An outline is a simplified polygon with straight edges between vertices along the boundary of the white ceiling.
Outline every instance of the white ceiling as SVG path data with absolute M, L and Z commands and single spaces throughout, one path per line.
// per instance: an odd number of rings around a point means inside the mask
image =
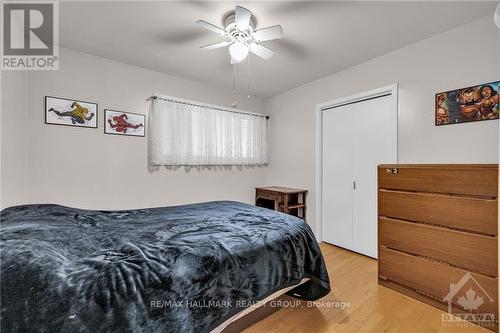
M 199 47 L 220 40 L 217 35 L 203 29 L 194 23 L 201 18 L 221 27 L 224 15 L 238 4 L 250 9 L 257 18 L 257 28 L 281 24 L 285 33 L 285 39 L 263 43 L 277 53 L 268 62 L 254 56 L 251 59 L 251 91 L 262 97 L 271 96 L 410 44 L 492 13 L 498 2 L 373 2 L 293 1 L 237 2 L 179 2 L 165 1 L 139 2 L 121 1 L 101 2 L 60 2 L 60 40 L 62 46 L 176 76 L 230 87 L 232 83 L 232 71 L 227 48 L 208 51 L 200 50 Z M 237 86 L 244 91 L 247 86 L 247 64 L 237 65 Z

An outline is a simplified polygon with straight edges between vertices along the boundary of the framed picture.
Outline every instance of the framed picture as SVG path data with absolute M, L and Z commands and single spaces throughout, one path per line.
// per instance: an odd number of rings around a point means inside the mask
M 145 115 L 141 114 L 105 109 L 105 117 L 104 132 L 107 134 L 134 136 L 145 137 Z
M 49 96 L 45 96 L 45 123 L 48 124 L 72 126 L 93 128 L 97 128 L 97 124 L 98 104 L 84 101 Z
M 459 89 L 436 94 L 435 99 L 435 126 L 487 120 L 499 119 L 499 107 L 500 81 L 497 81 Z

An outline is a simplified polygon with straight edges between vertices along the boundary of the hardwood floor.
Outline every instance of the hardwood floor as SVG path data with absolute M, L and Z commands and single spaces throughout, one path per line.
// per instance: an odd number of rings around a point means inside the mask
M 246 329 L 244 333 L 266 333 L 289 332 L 297 333 L 326 332 L 352 333 L 357 332 L 430 332 L 434 333 L 457 332 L 478 332 L 487 333 L 492 331 L 463 322 L 467 327 L 443 327 L 441 321 L 442 311 L 377 284 L 377 261 L 322 242 L 321 247 L 328 269 L 332 287 L 332 292 L 321 301 L 339 301 L 350 302 L 350 306 L 343 309 L 332 307 L 325 307 L 283 308 L 261 321 Z

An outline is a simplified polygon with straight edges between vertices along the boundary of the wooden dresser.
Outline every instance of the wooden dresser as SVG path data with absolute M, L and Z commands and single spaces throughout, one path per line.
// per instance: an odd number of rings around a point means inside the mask
M 255 205 L 258 206 L 267 208 L 286 213 L 295 216 L 302 218 L 305 222 L 306 218 L 306 204 L 307 190 L 275 186 L 271 186 L 269 187 L 256 187 L 255 200 Z
M 498 331 L 498 232 L 497 228 L 498 218 L 498 165 L 380 165 L 378 169 L 378 210 L 379 280 L 380 284 L 454 314 L 493 314 L 497 323 L 478 323 L 487 328 Z M 467 317 L 474 321 L 477 317 Z

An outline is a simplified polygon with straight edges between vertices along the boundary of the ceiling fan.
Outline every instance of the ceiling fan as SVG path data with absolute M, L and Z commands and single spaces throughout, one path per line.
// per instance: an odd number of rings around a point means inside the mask
M 201 49 L 210 50 L 228 46 L 231 57 L 231 64 L 235 64 L 244 60 L 250 52 L 266 60 L 270 59 L 273 56 L 274 52 L 268 48 L 261 45 L 260 43 L 266 41 L 283 38 L 283 30 L 280 25 L 276 25 L 261 29 L 255 31 L 255 19 L 250 10 L 240 6 L 236 6 L 234 11 L 232 11 L 226 16 L 223 29 L 203 20 L 195 22 L 206 29 L 221 35 L 227 40 L 201 47 Z

